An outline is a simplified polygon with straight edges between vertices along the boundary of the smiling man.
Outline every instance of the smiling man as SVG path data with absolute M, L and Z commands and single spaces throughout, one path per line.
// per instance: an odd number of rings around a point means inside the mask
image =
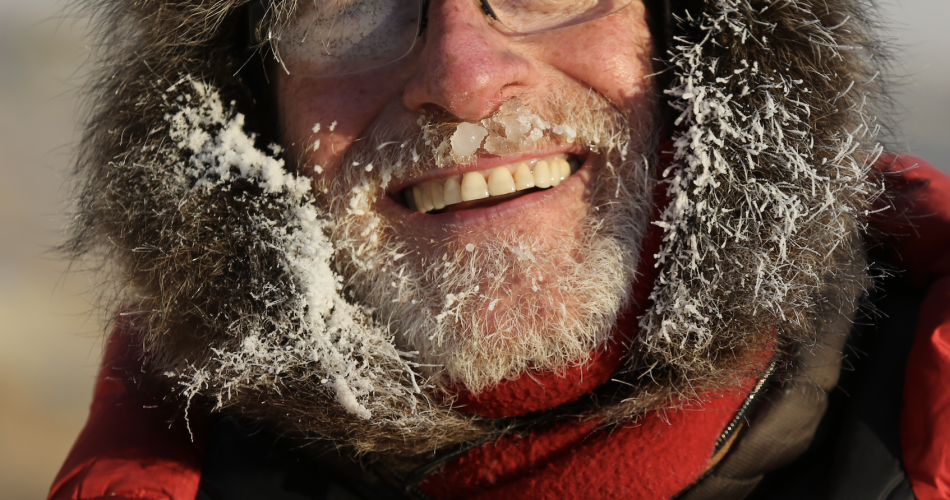
M 308 40 L 342 16 L 336 7 L 303 5 L 277 45 L 283 68 L 273 73 L 282 145 L 314 179 L 320 201 L 329 207 L 336 225 L 333 238 L 347 286 L 398 336 L 400 346 L 419 353 L 420 371 L 478 392 L 532 368 L 550 372 L 581 363 L 606 341 L 621 309 L 628 304 L 639 250 L 652 204 L 647 158 L 655 157 L 655 91 L 651 75 L 653 50 L 644 5 L 627 2 L 549 3 L 528 9 L 519 4 L 499 4 L 487 18 L 482 5 L 471 2 L 422 5 L 411 2 L 397 6 L 407 12 L 366 12 L 363 24 L 393 17 L 405 18 L 408 33 L 361 41 L 369 50 L 330 46 L 329 55 Z M 372 49 L 384 46 L 397 61 L 375 69 L 364 69 L 387 62 Z M 425 37 L 415 41 L 420 17 L 426 19 Z M 320 37 L 333 39 L 338 33 L 329 29 Z M 512 30 L 532 32 L 514 37 Z M 407 46 L 392 49 L 398 40 Z
M 949 182 L 930 167 L 881 153 L 877 106 L 887 97 L 877 68 L 884 54 L 870 32 L 874 12 L 861 1 L 432 0 L 196 2 L 88 2 L 99 16 L 103 67 L 77 170 L 77 216 L 65 250 L 99 263 L 114 324 L 89 421 L 54 484 L 50 498 L 290 499 L 491 498 L 946 498 L 950 457 L 943 386 L 950 364 L 940 348 L 946 316 L 943 259 L 950 209 L 937 203 Z M 871 295 L 873 265 L 903 269 L 902 279 L 880 277 Z M 906 215 L 933 214 L 913 239 Z

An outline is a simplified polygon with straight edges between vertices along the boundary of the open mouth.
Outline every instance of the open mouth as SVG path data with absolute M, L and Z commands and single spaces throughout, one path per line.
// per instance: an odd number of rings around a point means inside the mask
M 489 169 L 436 179 L 412 185 L 402 190 L 400 200 L 404 206 L 422 213 L 437 214 L 451 211 L 492 206 L 538 190 L 549 189 L 558 185 L 577 171 L 581 165 L 580 159 L 570 154 L 557 154 L 551 156 L 518 162 Z

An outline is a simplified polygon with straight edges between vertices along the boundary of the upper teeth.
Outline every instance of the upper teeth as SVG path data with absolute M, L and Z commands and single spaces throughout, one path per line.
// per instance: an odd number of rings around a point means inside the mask
M 556 186 L 572 174 L 572 167 L 563 154 L 551 157 L 501 166 L 486 170 L 457 175 L 416 184 L 406 189 L 405 198 L 411 207 L 422 213 L 439 210 L 449 205 L 486 198 L 490 196 L 500 196 L 536 187 L 547 188 Z

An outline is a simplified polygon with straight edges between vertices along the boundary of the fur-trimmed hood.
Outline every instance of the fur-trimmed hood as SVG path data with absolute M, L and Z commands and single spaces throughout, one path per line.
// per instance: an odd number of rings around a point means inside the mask
M 505 423 L 461 415 L 428 396 L 411 357 L 394 346 L 391 335 L 359 301 L 344 296 L 327 234 L 333 222 L 316 203 L 309 183 L 292 172 L 276 146 L 262 61 L 268 48 L 252 47 L 246 0 L 82 1 L 98 20 L 100 76 L 90 85 L 88 121 L 77 161 L 77 216 L 66 247 L 74 256 L 98 263 L 105 281 L 120 292 L 108 301 L 143 333 L 144 352 L 156 377 L 171 380 L 183 398 L 277 422 L 287 432 L 353 446 L 357 450 L 410 454 L 493 433 Z M 727 384 L 743 370 L 734 363 L 779 334 L 773 346 L 781 358 L 814 341 L 828 307 L 850 312 L 868 281 L 861 236 L 870 205 L 879 190 L 869 172 L 879 155 L 877 108 L 884 94 L 880 72 L 881 49 L 873 37 L 873 8 L 862 0 L 708 0 L 702 8 L 676 9 L 663 75 L 670 121 L 673 163 L 657 174 L 669 203 L 657 224 L 664 232 L 657 260 L 660 271 L 624 376 L 635 385 L 607 406 L 591 410 L 619 420 L 668 402 L 668 397 Z M 277 6 L 277 20 L 294 5 L 290 0 Z

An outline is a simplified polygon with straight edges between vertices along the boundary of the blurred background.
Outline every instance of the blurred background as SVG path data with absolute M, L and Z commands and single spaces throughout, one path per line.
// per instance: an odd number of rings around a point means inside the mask
M 0 498 L 8 500 L 44 499 L 50 483 L 85 420 L 101 346 L 102 322 L 92 308 L 87 275 L 66 272 L 69 265 L 50 249 L 61 240 L 66 174 L 76 140 L 77 98 L 86 73 L 84 66 L 89 54 L 86 20 L 67 16 L 60 0 L 0 0 Z M 950 16 L 950 2 L 943 0 L 891 0 L 882 6 L 891 24 L 890 37 L 899 45 L 898 68 L 905 76 L 898 93 L 904 137 L 897 148 L 926 158 L 938 166 L 950 169 L 950 32 L 945 25 Z

